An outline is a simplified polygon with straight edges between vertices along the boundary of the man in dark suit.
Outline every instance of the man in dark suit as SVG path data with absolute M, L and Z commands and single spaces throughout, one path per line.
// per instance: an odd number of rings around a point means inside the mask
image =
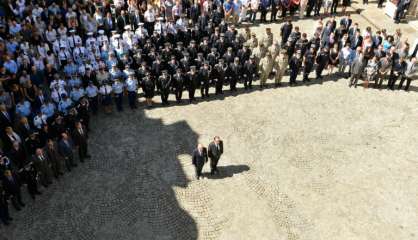
M 76 122 L 74 131 L 73 132 L 73 138 L 74 144 L 78 149 L 78 155 L 80 159 L 80 162 L 84 162 L 85 157 L 86 158 L 90 158 L 90 156 L 87 151 L 88 147 L 88 137 L 86 128 L 80 123 L 82 122 Z
M 58 175 L 63 175 L 62 168 L 62 163 L 61 156 L 60 156 L 55 142 L 51 139 L 50 138 L 47 142 L 47 145 L 45 149 L 45 152 L 51 164 L 51 169 L 55 178 L 57 178 L 60 176 Z
M 9 112 L 7 110 L 6 106 L 3 104 L 1 104 L 0 107 L 0 125 L 1 131 L 4 131 L 5 128 L 9 126 L 13 126 L 14 118 L 14 116 Z
M 73 141 L 68 137 L 67 133 L 62 133 L 61 135 L 62 137 L 58 144 L 58 150 L 61 156 L 64 158 L 66 167 L 68 171 L 71 171 L 71 167 L 76 167 L 78 165 L 74 163 L 73 158 Z
M 25 205 L 22 201 L 21 195 L 20 182 L 16 175 L 9 170 L 6 170 L 4 173 L 3 180 L 3 184 L 6 195 L 11 197 L 11 199 L 12 203 L 16 210 L 20 211 L 22 206 L 23 208 Z
M 221 156 L 223 153 L 223 142 L 220 138 L 219 136 L 215 136 L 213 141 L 209 144 L 208 149 L 208 156 L 210 159 L 211 175 L 216 174 L 214 173 L 219 173 L 218 168 L 217 170 L 217 165 Z
M 49 160 L 47 156 L 41 148 L 37 148 L 34 156 L 33 159 L 34 164 L 36 169 L 40 176 L 40 183 L 46 188 L 51 184 L 52 184 L 51 178 L 52 174 L 51 165 Z
M 204 165 L 208 160 L 208 157 L 207 150 L 202 144 L 198 144 L 197 148 L 193 151 L 192 158 L 192 163 L 195 167 L 197 180 L 198 178 L 198 181 L 202 174 L 202 169 Z

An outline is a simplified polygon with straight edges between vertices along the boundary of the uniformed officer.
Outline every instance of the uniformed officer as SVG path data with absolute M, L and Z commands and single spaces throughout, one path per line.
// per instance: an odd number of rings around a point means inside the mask
M 299 72 L 301 68 L 302 64 L 301 52 L 299 49 L 291 58 L 289 61 L 290 75 L 290 86 L 292 86 L 296 84 L 296 79 Z
M 96 46 L 97 44 L 97 39 L 93 36 L 93 32 L 88 32 L 87 35 L 88 36 L 85 43 L 86 44 L 86 48 L 89 49 L 93 46 Z
M 33 120 L 33 124 L 37 129 L 41 129 L 44 125 L 47 125 L 47 117 L 46 115 L 41 112 L 43 111 L 38 111 L 36 115 Z
M 80 98 L 84 97 L 85 93 L 84 89 L 82 88 L 78 85 L 74 86 L 74 87 L 70 93 L 70 97 L 74 102 L 78 102 L 80 99 Z
M 271 28 L 267 27 L 269 28 L 266 28 L 264 37 L 263 38 L 262 42 L 264 45 L 264 46 L 268 48 L 273 45 L 273 41 L 274 37 L 272 31 L 271 33 Z
M 112 99 L 111 95 L 112 91 L 112 86 L 110 81 L 104 81 L 102 86 L 100 86 L 99 93 L 100 91 L 102 105 L 104 106 L 104 109 L 106 113 L 111 113 L 112 109 L 111 103 L 112 105 Z
M 199 71 L 199 77 L 201 84 L 201 94 L 202 98 L 209 97 L 209 80 L 211 72 L 211 67 L 210 67 L 208 62 L 206 61 L 205 61 Z
M 194 95 L 195 93 L 196 88 L 200 86 L 199 85 L 200 81 L 199 81 L 197 72 L 196 71 L 196 65 L 195 67 L 194 65 L 190 67 L 190 71 L 187 75 L 187 85 L 189 96 L 189 102 L 192 103 L 195 99 Z
M 169 104 L 168 99 L 170 91 L 171 85 L 171 77 L 172 76 L 168 75 L 167 70 L 163 70 L 162 73 L 162 74 L 158 79 L 159 84 L 158 84 L 161 96 L 162 103 L 163 105 L 167 105 Z
M 281 81 L 288 67 L 288 62 L 289 58 L 285 49 L 283 49 L 277 59 L 277 57 L 276 56 L 276 60 L 278 60 L 279 70 L 280 71 L 276 72 L 275 79 L 275 83 L 279 86 L 281 85 Z
M 92 81 L 89 81 L 88 85 L 86 88 L 86 94 L 88 98 L 93 114 L 97 114 L 98 108 L 98 90 L 97 86 L 94 85 Z
M 260 88 L 266 87 L 265 86 L 266 82 L 269 76 L 272 71 L 273 67 L 273 62 L 270 51 L 269 53 L 268 51 L 265 56 L 260 60 L 259 67 L 260 73 L 261 71 L 260 78 Z
M 309 77 L 308 77 L 314 66 L 315 62 L 315 51 L 314 46 L 311 46 L 310 49 L 305 52 L 303 64 L 304 64 L 303 77 L 303 82 L 310 82 Z
M 137 104 L 137 97 L 138 85 L 138 81 L 135 76 L 134 72 L 130 72 L 128 75 L 128 77 L 125 82 L 127 93 L 128 91 L 128 99 L 129 105 L 131 109 L 136 109 L 137 107 L 136 102 Z
M 106 44 L 107 45 L 109 44 L 109 40 L 107 36 L 105 35 L 104 34 L 104 30 L 101 29 L 98 31 L 99 35 L 97 38 L 97 42 L 99 47 L 101 48 L 102 47 Z
M 180 103 L 182 98 L 183 89 L 184 89 L 185 80 L 180 68 L 178 68 L 177 67 L 176 72 L 173 76 L 173 85 L 176 99 L 177 103 Z
M 54 104 L 48 99 L 43 103 L 45 104 L 42 104 L 40 109 L 42 113 L 46 115 L 48 121 L 54 116 L 56 108 Z
M 71 99 L 65 94 L 62 94 L 61 96 L 61 100 L 58 105 L 58 110 L 64 114 L 65 115 L 69 114 L 68 113 L 69 108 L 71 107 L 73 103 Z
M 243 80 L 244 78 L 244 87 L 247 91 L 247 89 L 252 89 L 252 81 L 256 78 L 257 72 L 257 66 L 255 63 L 254 56 L 250 56 L 249 60 L 248 60 L 245 62 L 243 71 L 244 73 Z
M 124 86 L 120 79 L 121 78 L 117 78 L 114 81 L 113 85 L 112 83 L 112 90 L 114 93 L 116 107 L 119 112 L 122 111 L 123 111 L 123 94 Z

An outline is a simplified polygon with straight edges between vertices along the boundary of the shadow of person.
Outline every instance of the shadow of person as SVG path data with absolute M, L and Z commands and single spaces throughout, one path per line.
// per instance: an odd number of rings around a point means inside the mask
M 197 144 L 198 134 L 192 130 L 186 121 L 164 124 L 162 119 L 150 119 L 142 109 L 107 115 L 101 114 L 92 120 L 92 131 L 89 141 L 89 152 L 93 157 L 65 175 L 61 180 L 56 182 L 44 192 L 36 202 L 28 205 L 24 211 L 11 214 L 15 217 L 14 226 L 6 229 L 5 236 L 13 236 L 12 239 L 93 239 L 108 240 L 121 239 L 128 240 L 133 239 L 162 240 L 166 239 L 193 240 L 197 239 L 198 233 L 196 222 L 181 206 L 174 190 L 188 187 L 188 180 L 180 163 L 180 156 L 186 161 L 192 161 L 189 155 Z
M 209 179 L 222 179 L 230 177 L 232 177 L 237 174 L 248 171 L 250 169 L 248 165 L 231 165 L 229 166 L 218 166 L 219 173 L 217 174 L 212 175 L 209 173 L 203 173 L 203 176 L 208 178 Z

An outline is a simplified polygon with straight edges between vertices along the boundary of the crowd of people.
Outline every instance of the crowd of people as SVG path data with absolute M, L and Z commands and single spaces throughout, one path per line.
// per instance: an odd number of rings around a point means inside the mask
M 21 188 L 26 187 L 29 194 L 34 200 L 40 192 L 38 184 L 46 188 L 54 181 L 77 165 L 72 152 L 77 149 L 80 163 L 90 157 L 87 150 L 90 114 L 96 115 L 100 109 L 109 114 L 115 110 L 123 112 L 126 99 L 132 111 L 136 110 L 141 87 L 148 107 L 152 107 L 154 95 L 159 94 L 163 104 L 169 104 L 169 95 L 173 93 L 177 102 L 184 100 L 183 91 L 188 91 L 188 102 L 196 102 L 195 92 L 200 90 L 201 98 L 209 97 L 209 89 L 214 86 L 216 94 L 222 94 L 226 85 L 232 91 L 237 91 L 237 82 L 243 83 L 245 90 L 252 89 L 254 81 L 260 80 L 260 88 L 265 87 L 268 79 L 273 78 L 276 86 L 281 86 L 283 75 L 290 74 L 290 86 L 296 85 L 298 76 L 302 73 L 302 82 L 313 81 L 309 77 L 311 72 L 316 71 L 316 81 L 322 82 L 324 69 L 328 73 L 350 78 L 350 86 L 356 86 L 359 79 L 363 79 L 365 88 L 371 81 L 377 89 L 387 83 L 387 88 L 394 89 L 396 81 L 407 90 L 417 71 L 416 60 L 417 46 L 410 47 L 409 43 L 401 38 L 401 31 L 391 34 L 382 29 L 374 32 L 369 26 L 363 29 L 346 14 L 339 21 L 333 16 L 327 20 L 319 19 L 313 33 L 302 32 L 286 14 L 292 15 L 299 9 L 300 15 L 319 15 L 323 5 L 315 1 L 300 2 L 268 0 L 233 0 L 217 1 L 205 0 L 197 2 L 165 0 L 153 2 L 131 0 L 97 1 L 69 0 L 18 0 L 1 2 L 0 7 L 0 114 L 1 155 L 0 160 L 0 219 L 7 226 L 11 219 L 8 210 L 8 201 L 18 210 L 25 206 L 22 200 Z M 275 36 L 269 27 L 262 36 L 258 36 L 247 26 L 239 31 L 235 25 L 255 21 L 266 22 L 267 11 L 272 22 L 280 14 L 284 22 L 280 29 L 280 36 Z M 324 6 L 324 14 L 336 13 L 339 1 L 335 0 Z M 349 0 L 342 0 L 343 12 L 349 4 Z M 204 155 L 198 150 L 199 157 Z M 216 172 L 216 165 L 211 172 Z

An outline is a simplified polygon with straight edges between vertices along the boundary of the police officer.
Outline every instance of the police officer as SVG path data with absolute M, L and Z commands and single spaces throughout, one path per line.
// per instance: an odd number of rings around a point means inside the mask
M 163 105 L 167 105 L 169 104 L 168 99 L 170 91 L 171 85 L 171 77 L 172 76 L 168 75 L 167 70 L 163 70 L 162 73 L 162 74 L 158 79 L 158 84 L 160 91 L 162 103 Z
M 248 60 L 245 62 L 243 70 L 244 74 L 243 79 L 244 77 L 244 87 L 247 91 L 247 89 L 252 89 L 252 82 L 255 78 L 257 74 L 257 67 L 255 63 L 254 56 L 250 56 L 249 60 Z
M 136 109 L 137 107 L 136 102 L 137 104 L 137 95 L 138 85 L 138 81 L 135 77 L 135 74 L 132 72 L 131 71 L 128 75 L 128 77 L 125 82 L 127 93 L 128 91 L 128 99 L 129 105 L 131 109 Z
M 185 80 L 180 68 L 176 68 L 176 73 L 174 74 L 172 79 L 173 83 L 174 90 L 177 103 L 180 103 L 182 98 L 183 89 L 184 89 Z
M 303 77 L 303 82 L 309 82 L 309 75 L 310 73 L 313 69 L 315 62 L 315 51 L 314 46 L 311 46 L 310 49 L 305 52 L 303 63 L 304 64 Z
M 209 65 L 207 61 L 205 61 L 203 65 L 204 66 L 200 68 L 199 73 L 199 77 L 201 84 L 201 94 L 202 98 L 209 97 L 209 79 L 211 70 Z
M 94 85 L 92 81 L 89 81 L 88 86 L 87 86 L 85 91 L 89 101 L 93 114 L 97 114 L 98 108 L 98 90 L 97 86 Z
M 114 93 L 116 107 L 118 111 L 123 111 L 123 94 L 124 86 L 122 82 L 121 82 L 119 78 L 116 78 L 113 84 L 112 85 L 112 89 Z
M 291 58 L 289 61 L 290 73 L 290 86 L 292 86 L 296 84 L 296 79 L 302 65 L 301 51 L 299 49 Z

